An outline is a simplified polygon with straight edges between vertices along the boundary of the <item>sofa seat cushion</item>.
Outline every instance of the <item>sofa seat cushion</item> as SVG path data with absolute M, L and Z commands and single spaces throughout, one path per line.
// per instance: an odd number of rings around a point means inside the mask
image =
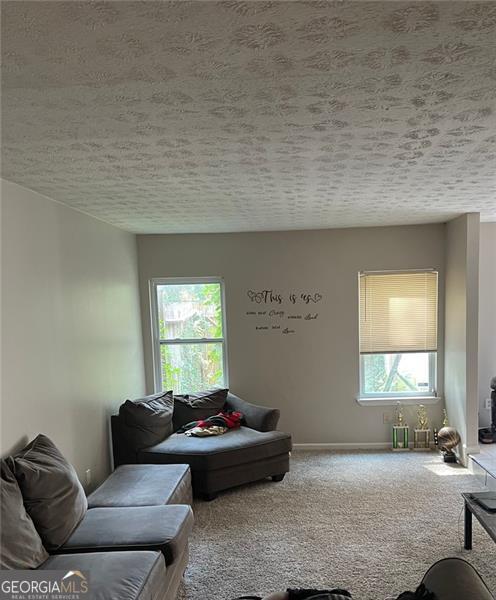
M 192 504 L 191 474 L 189 466 L 184 464 L 164 465 L 139 465 L 123 465 L 117 468 L 100 487 L 95 490 L 88 498 L 88 507 L 119 507 L 142 506 L 174 504 Z
M 190 437 L 183 434 L 173 434 L 161 443 L 143 450 L 138 454 L 138 458 L 141 463 L 182 463 L 187 462 L 193 470 L 214 470 L 248 463 L 287 453 L 291 450 L 291 435 L 279 431 L 261 432 L 246 427 L 242 427 L 236 430 L 231 430 L 223 435 L 200 438 Z
M 160 551 L 164 554 L 166 565 L 170 564 L 183 553 L 188 543 L 188 539 L 193 527 L 193 514 L 191 508 L 185 505 L 167 505 L 161 506 L 99 508 L 93 508 L 88 510 L 83 520 L 67 541 L 57 552 L 64 553 L 103 551 L 140 550 Z
M 99 552 L 84 554 L 56 555 L 50 557 L 38 570 L 52 570 L 89 572 L 88 597 L 97 600 L 163 600 L 166 583 L 166 567 L 163 555 L 158 552 L 146 551 L 142 552 L 130 551 L 116 552 Z

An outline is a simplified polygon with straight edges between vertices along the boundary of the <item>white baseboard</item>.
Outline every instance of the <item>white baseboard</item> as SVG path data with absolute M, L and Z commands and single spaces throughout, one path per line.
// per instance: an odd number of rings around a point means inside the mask
M 467 456 L 471 455 L 472 454 L 478 454 L 481 452 L 480 445 L 466 446 L 464 444 L 464 450 Z
M 387 449 L 391 448 L 391 442 L 366 442 L 362 443 L 293 443 L 293 450 L 343 450 L 366 449 Z

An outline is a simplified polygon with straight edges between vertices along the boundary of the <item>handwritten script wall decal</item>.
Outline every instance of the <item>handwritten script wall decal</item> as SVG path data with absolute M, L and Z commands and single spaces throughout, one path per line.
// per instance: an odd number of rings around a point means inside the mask
M 284 296 L 278 293 L 274 293 L 273 290 L 266 290 L 258 291 L 248 290 L 247 294 L 250 300 L 258 304 L 282 304 L 284 301 Z M 293 292 L 288 294 L 287 298 L 292 304 L 296 304 L 298 302 L 302 302 L 306 304 L 317 303 L 321 301 L 323 297 L 320 293 L 302 293 L 298 294 Z
M 255 331 L 265 332 L 272 330 L 286 335 L 296 333 L 295 329 L 280 324 L 289 319 L 293 325 L 295 321 L 302 322 L 311 322 L 317 320 L 319 315 L 317 312 L 299 313 L 296 305 L 301 305 L 301 307 L 309 307 L 315 305 L 323 300 L 323 294 L 313 291 L 306 291 L 302 292 L 292 291 L 286 294 L 280 293 L 272 289 L 256 290 L 249 290 L 246 292 L 250 302 L 256 305 L 260 305 L 257 310 L 247 310 L 246 315 L 252 317 L 256 317 L 258 322 L 255 325 Z M 288 305 L 289 310 L 283 310 L 284 303 Z M 269 304 L 276 307 L 269 310 Z

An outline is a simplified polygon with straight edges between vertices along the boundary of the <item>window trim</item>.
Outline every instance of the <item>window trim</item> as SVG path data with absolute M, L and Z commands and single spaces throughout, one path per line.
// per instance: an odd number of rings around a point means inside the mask
M 427 353 L 429 356 L 429 383 L 433 385 L 427 392 L 416 392 L 412 391 L 400 392 L 395 391 L 391 392 L 365 392 L 364 387 L 364 353 L 360 353 L 359 378 L 359 393 L 358 400 L 391 400 L 400 401 L 403 399 L 418 399 L 437 398 L 437 351 Z M 408 354 L 407 352 L 394 354 Z M 385 355 L 390 353 L 381 353 Z
M 150 319 L 152 347 L 152 358 L 154 390 L 156 394 L 162 391 L 161 346 L 172 344 L 193 344 L 222 343 L 223 359 L 222 363 L 224 380 L 224 387 L 229 388 L 229 377 L 227 351 L 227 336 L 225 290 L 224 279 L 220 277 L 162 277 L 158 278 L 150 278 L 149 283 Z M 209 283 L 219 284 L 221 292 L 221 306 L 223 338 L 205 338 L 161 340 L 158 315 L 157 288 L 160 285 L 210 284 Z
M 408 396 L 404 397 L 396 396 L 389 398 L 385 397 L 373 398 L 365 398 L 357 397 L 356 401 L 359 405 L 372 407 L 373 406 L 395 406 L 399 402 L 403 405 L 417 405 L 421 404 L 426 405 L 432 405 L 437 403 L 442 400 L 442 396 L 432 396 L 416 397 Z

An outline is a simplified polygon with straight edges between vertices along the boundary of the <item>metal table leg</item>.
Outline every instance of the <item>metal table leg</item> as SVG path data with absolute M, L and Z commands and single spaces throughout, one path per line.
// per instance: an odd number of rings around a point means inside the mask
M 465 504 L 464 531 L 464 547 L 467 551 L 472 549 L 472 512 L 471 512 L 467 502 L 465 500 Z

